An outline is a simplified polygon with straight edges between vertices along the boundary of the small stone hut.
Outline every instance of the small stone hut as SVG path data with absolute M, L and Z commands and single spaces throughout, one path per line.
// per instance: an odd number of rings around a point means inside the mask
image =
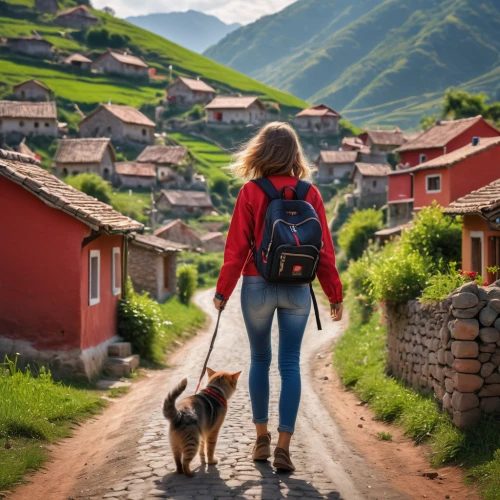
M 162 227 L 155 231 L 154 235 L 160 238 L 164 239 L 184 245 L 192 250 L 196 250 L 202 247 L 202 243 L 199 235 L 188 226 L 180 219 L 167 221 Z
M 58 132 L 57 111 L 55 102 L 37 102 L 15 101 L 0 101 L 0 134 L 16 134 L 24 136 L 33 135 L 39 135 L 53 137 L 57 137 Z
M 130 76 L 137 76 L 148 77 L 149 65 L 139 57 L 126 53 L 128 52 L 122 53 L 108 49 L 105 53 L 98 58 L 92 65 L 92 69 L 93 69 L 100 73 L 120 74 Z
M 163 190 L 162 190 L 157 200 L 157 209 L 164 211 L 168 211 L 180 215 L 209 215 L 213 210 L 213 205 L 209 193 L 202 191 Z
M 356 162 L 355 167 L 350 177 L 353 182 L 355 187 L 354 194 L 358 208 L 368 208 L 374 206 L 379 208 L 387 203 L 387 194 L 388 176 L 391 171 L 391 167 L 386 164 L 373 164 L 360 162 Z
M 64 63 L 80 69 L 87 70 L 91 69 L 92 60 L 78 53 L 75 53 L 65 59 Z
M 329 133 L 338 134 L 339 130 L 339 122 L 341 115 L 331 108 L 323 104 L 319 104 L 303 110 L 296 115 L 295 120 L 295 127 L 299 130 L 306 132 L 323 133 Z
M 182 105 L 206 104 L 214 99 L 216 95 L 215 89 L 199 79 L 194 79 L 183 77 L 179 77 L 172 83 L 166 89 L 168 99 L 176 102 Z
M 64 10 L 57 15 L 54 22 L 61 26 L 86 30 L 94 26 L 98 23 L 98 17 L 93 14 L 86 5 L 77 5 L 79 6 Z
M 177 180 L 182 173 L 180 167 L 189 161 L 189 153 L 187 148 L 182 146 L 172 146 L 152 145 L 145 148 L 137 158 L 137 162 L 142 163 L 150 163 L 155 165 L 158 181 L 161 183 L 166 183 Z
M 153 188 L 156 184 L 156 170 L 153 164 L 133 162 L 119 162 L 115 164 L 115 185 L 130 188 Z
M 354 170 L 355 164 L 359 155 L 358 151 L 321 151 L 316 162 L 317 170 L 316 177 L 318 182 L 323 184 L 332 182 L 338 179 L 349 179 Z
M 18 84 L 13 87 L 13 94 L 15 98 L 21 101 L 49 101 L 51 96 L 50 90 L 47 86 L 40 82 L 36 80 L 32 79 Z
M 52 45 L 50 42 L 39 36 L 25 36 L 23 37 L 9 38 L 7 41 L 7 45 L 12 52 L 18 53 L 34 57 L 38 57 L 44 59 L 51 59 L 53 56 L 52 49 Z
M 247 96 L 243 97 L 233 96 L 218 96 L 206 106 L 207 113 L 207 124 L 242 124 L 246 125 L 251 124 L 257 125 L 262 124 L 266 121 L 267 117 L 266 108 L 257 96 Z

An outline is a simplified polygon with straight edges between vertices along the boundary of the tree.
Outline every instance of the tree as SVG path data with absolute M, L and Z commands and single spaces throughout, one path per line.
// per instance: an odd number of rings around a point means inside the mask
M 486 103 L 488 97 L 485 93 L 473 94 L 460 90 L 448 89 L 445 94 L 445 98 L 443 104 L 443 116 L 454 119 L 458 119 L 471 117 L 479 115 L 485 115 L 488 107 Z
M 425 131 L 431 127 L 435 122 L 437 118 L 436 115 L 424 115 L 420 120 L 420 126 L 421 130 Z
M 115 17 L 116 13 L 114 9 L 108 6 L 106 6 L 102 8 L 102 12 L 113 17 Z
M 112 191 L 109 183 L 107 182 L 98 175 L 93 173 L 84 173 L 74 176 L 65 178 L 64 181 L 73 187 L 97 199 L 102 202 L 107 203 L 111 202 Z

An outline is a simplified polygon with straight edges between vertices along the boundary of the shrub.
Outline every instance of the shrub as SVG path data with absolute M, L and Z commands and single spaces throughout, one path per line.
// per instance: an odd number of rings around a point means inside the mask
M 107 47 L 117 49 L 125 47 L 131 39 L 127 35 L 123 35 L 116 33 L 110 34 L 108 30 L 104 28 L 95 28 L 89 30 L 86 36 L 87 44 L 92 47 L 100 47 L 98 48 Z
M 109 203 L 111 200 L 112 192 L 110 184 L 100 177 L 99 175 L 91 173 L 86 173 L 64 178 L 66 183 L 79 190 L 105 203 Z
M 177 273 L 178 285 L 178 290 L 179 300 L 184 304 L 189 304 L 194 293 L 196 289 L 197 283 L 197 270 L 194 266 L 190 265 L 184 265 L 179 268 Z
M 340 245 L 349 259 L 358 259 L 363 253 L 375 232 L 382 228 L 383 224 L 383 217 L 382 212 L 374 209 L 368 209 L 355 212 L 351 214 L 347 221 L 340 230 L 338 240 Z
M 205 108 L 201 105 L 199 104 L 197 105 L 196 105 L 189 111 L 188 116 L 190 119 L 195 120 L 199 120 L 203 118 L 206 114 Z
M 227 196 L 229 193 L 229 187 L 230 181 L 228 177 L 223 175 L 216 175 L 211 179 L 211 183 L 210 187 L 211 191 L 218 194 L 223 197 Z
M 457 271 L 455 263 L 451 263 L 448 272 L 444 273 L 438 272 L 429 278 L 427 287 L 423 290 L 421 300 L 423 302 L 438 302 L 445 299 L 450 293 L 467 282 L 466 275 Z
M 182 260 L 185 264 L 189 264 L 195 266 L 197 270 L 197 287 L 204 288 L 215 285 L 219 275 L 223 262 L 223 252 L 215 253 L 208 253 L 202 254 L 185 252 L 183 255 Z

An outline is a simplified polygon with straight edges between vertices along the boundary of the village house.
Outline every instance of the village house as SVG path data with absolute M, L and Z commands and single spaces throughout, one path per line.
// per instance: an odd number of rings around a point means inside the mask
M 121 53 L 108 49 L 105 53 L 98 58 L 95 62 L 93 62 L 91 68 L 100 73 L 105 73 L 118 74 L 130 76 L 148 77 L 149 66 L 139 57 L 126 53 Z
M 179 178 L 183 178 L 185 173 L 181 167 L 186 165 L 190 159 L 188 149 L 182 146 L 174 146 L 152 145 L 145 148 L 138 157 L 136 161 L 140 163 L 150 163 L 155 165 L 158 181 L 164 185 L 173 182 L 179 181 Z
M 43 59 L 50 59 L 53 57 L 52 44 L 46 40 L 39 36 L 23 36 L 25 37 L 9 38 L 7 41 L 8 48 L 13 52 Z
M 78 6 L 64 10 L 57 15 L 54 21 L 57 25 L 78 29 L 82 29 L 86 30 L 94 26 L 98 23 L 98 17 L 93 14 L 86 5 L 78 5 Z
M 173 213 L 174 214 L 186 216 L 187 215 L 197 215 L 201 216 L 211 214 L 214 209 L 209 194 L 204 191 L 163 190 L 162 190 L 157 200 L 156 206 L 159 210 Z
M 264 123 L 267 119 L 267 114 L 265 106 L 258 97 L 252 96 L 239 97 L 227 96 L 218 96 L 206 106 L 207 114 L 207 124 L 250 124 L 259 125 Z
M 355 202 L 358 208 L 369 208 L 373 207 L 380 208 L 387 203 L 387 191 L 388 175 L 391 171 L 391 166 L 384 164 L 374 164 L 357 162 L 351 175 L 351 179 L 355 187 L 354 192 Z
M 413 211 L 418 210 L 430 205 L 435 201 L 445 207 L 460 197 L 491 182 L 500 177 L 500 166 L 498 162 L 500 151 L 500 136 L 487 138 L 473 138 L 470 144 L 452 152 L 411 168 L 392 172 L 389 176 L 388 204 L 389 208 L 389 223 L 391 227 L 402 224 L 411 220 Z M 399 193 L 402 197 L 394 198 L 394 193 Z
M 58 1 L 56 0 L 35 0 L 35 9 L 39 12 L 40 12 L 51 14 L 55 14 L 58 10 Z
M 55 102 L 38 102 L 0 101 L 0 134 L 8 136 L 15 135 L 29 136 L 30 135 L 39 135 L 51 137 L 56 137 L 58 133 L 57 111 Z
M 109 104 L 101 104 L 82 120 L 79 125 L 79 132 L 81 137 L 108 137 L 115 141 L 120 142 L 128 141 L 142 143 L 150 144 L 154 142 L 154 137 L 155 123 L 134 107 Z
M 206 104 L 214 99 L 216 95 L 215 89 L 199 79 L 194 79 L 183 77 L 179 77 L 167 87 L 167 98 L 180 104 L 183 105 Z
M 192 250 L 197 250 L 201 249 L 202 245 L 201 239 L 199 235 L 180 219 L 166 221 L 163 226 L 154 232 L 154 236 L 176 243 L 183 245 Z
M 407 138 L 397 126 L 394 130 L 365 130 L 359 137 L 365 146 L 369 148 L 373 154 L 384 156 L 392 152 L 407 142 Z
M 93 378 L 98 375 L 107 357 L 108 346 L 118 339 L 117 334 L 118 303 L 122 295 L 122 286 L 128 273 L 124 257 L 127 253 L 127 233 L 143 230 L 143 225 L 117 212 L 107 205 L 71 187 L 41 168 L 33 158 L 0 150 L 0 212 L 9 216 L 2 219 L 2 228 L 9 243 L 0 247 L 0 260 L 8 265 L 3 266 L 0 290 L 0 357 L 20 355 L 22 363 L 33 362 L 35 366 L 48 365 L 55 377 L 76 376 Z
M 37 161 L 41 161 L 42 157 L 39 155 L 33 152 L 26 143 L 26 138 L 24 137 L 17 147 L 17 152 L 23 155 L 25 155 L 33 158 L 37 160 Z
M 319 184 L 328 184 L 336 180 L 349 179 L 354 169 L 355 163 L 358 159 L 358 151 L 321 151 L 316 163 L 317 168 L 316 179 Z
M 186 248 L 184 245 L 150 235 L 136 235 L 129 245 L 129 272 L 135 291 L 140 293 L 148 292 L 150 296 L 160 302 L 164 302 L 176 293 L 177 283 L 177 256 L 179 252 Z
M 32 79 L 18 84 L 13 87 L 13 93 L 14 97 L 20 101 L 49 101 L 51 96 L 50 89 L 40 82 L 36 80 Z
M 119 162 L 115 164 L 115 185 L 130 188 L 153 188 L 156 184 L 156 170 L 153 164 L 133 162 Z
M 60 177 L 65 177 L 69 175 L 77 175 L 83 173 L 96 173 L 106 180 L 112 180 L 114 176 L 116 158 L 114 149 L 109 138 L 80 138 L 78 139 L 63 139 L 59 141 L 58 148 L 54 158 L 55 164 L 55 172 Z
M 207 252 L 223 252 L 225 247 L 225 243 L 226 241 L 224 236 L 222 232 L 211 232 L 204 234 L 200 237 L 203 250 Z
M 462 236 L 462 270 L 473 271 L 480 274 L 489 283 L 498 279 L 497 273 L 493 274 L 486 270 L 492 267 L 500 267 L 500 180 L 498 179 L 452 202 L 444 211 L 448 215 L 462 216 L 463 225 Z
M 365 153 L 370 155 L 371 151 L 370 148 L 365 145 L 362 140 L 358 137 L 344 137 L 342 140 L 342 151 L 357 151 Z
M 339 121 L 342 116 L 331 108 L 323 104 L 320 104 L 303 110 L 296 115 L 295 120 L 295 126 L 298 130 L 319 133 L 328 133 L 339 134 Z
M 92 60 L 78 53 L 75 53 L 65 59 L 64 63 L 80 69 L 87 70 L 91 69 Z

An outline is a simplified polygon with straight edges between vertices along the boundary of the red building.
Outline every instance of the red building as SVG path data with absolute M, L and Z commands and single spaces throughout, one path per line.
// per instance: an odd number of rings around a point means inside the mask
M 416 187 L 414 187 L 413 168 L 469 145 L 475 137 L 480 138 L 496 137 L 500 136 L 500 131 L 487 122 L 481 115 L 471 118 L 449 121 L 438 121 L 434 125 L 411 141 L 404 144 L 395 151 L 400 154 L 401 160 L 399 169 L 389 175 L 388 189 L 389 221 L 390 228 L 411 220 L 411 215 L 414 208 L 424 206 L 415 204 L 413 199 Z
M 0 282 L 0 357 L 21 353 L 21 362 L 32 362 L 49 365 L 56 376 L 66 375 L 91 377 L 98 373 L 107 355 L 107 346 L 117 338 L 117 308 L 126 269 L 122 256 L 127 254 L 127 233 L 143 229 L 142 224 L 120 214 L 107 205 L 69 186 L 39 167 L 36 160 L 30 157 L 0 150 L 0 209 L 4 239 L 0 249 L 0 260 L 3 264 Z

